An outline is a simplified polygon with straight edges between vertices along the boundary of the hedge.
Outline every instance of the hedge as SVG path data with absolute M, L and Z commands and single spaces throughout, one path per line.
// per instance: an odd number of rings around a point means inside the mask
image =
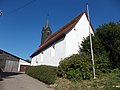
M 40 66 L 31 66 L 27 67 L 26 71 L 26 75 L 27 74 L 32 77 L 37 79 L 47 84 L 54 84 L 56 79 L 57 79 L 57 67 L 42 65 Z

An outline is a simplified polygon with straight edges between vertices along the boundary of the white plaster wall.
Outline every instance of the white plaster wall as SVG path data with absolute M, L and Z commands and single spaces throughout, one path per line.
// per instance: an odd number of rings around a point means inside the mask
M 55 57 L 52 59 L 56 60 L 53 62 L 55 63 L 54 66 L 58 66 L 60 61 L 62 61 L 60 60 L 66 57 L 66 40 L 64 38 L 60 40 L 56 43 L 55 48 Z
M 20 70 L 20 65 L 29 65 L 31 64 L 21 59 L 19 61 L 18 73 Z
M 43 60 L 41 60 L 41 55 L 42 53 L 39 54 L 32 58 L 31 66 L 32 64 L 32 66 L 41 65 L 45 65 L 58 66 L 59 65 L 59 61 L 63 58 L 65 58 L 66 54 L 66 42 L 64 38 L 62 38 L 62 39 L 58 41 L 54 44 L 47 48 L 47 49 L 43 51 Z M 53 56 L 51 55 L 53 46 L 54 45 L 55 51 L 55 55 Z M 38 63 L 36 63 L 36 60 L 38 60 Z
M 48 47 L 47 49 L 43 51 L 43 61 L 40 63 L 43 65 L 48 65 L 52 63 L 50 60 L 51 60 L 51 49 L 50 48 L 52 47 Z
M 36 60 L 36 64 L 39 65 L 40 65 L 42 58 L 41 60 L 42 53 L 41 53 L 37 55 L 35 59 Z
M 65 56 L 66 52 L 65 45 L 66 44 L 64 39 L 62 39 L 60 40 L 54 44 L 44 51 L 44 56 L 42 64 L 45 65 L 58 66 L 59 65 L 59 61 L 60 61 L 62 57 L 63 59 L 66 55 Z M 56 54 L 54 56 L 50 55 L 52 54 L 52 49 L 54 45 L 55 51 L 54 53 Z
M 37 55 L 33 57 L 31 61 L 31 66 L 36 66 L 37 65 L 36 60 L 38 56 L 39 55 Z
M 20 60 L 20 65 L 30 65 L 30 63 L 28 63 L 28 62 L 21 59 Z
M 89 37 L 89 23 L 85 14 L 83 14 L 83 15 L 75 26 L 70 32 L 66 34 L 66 39 L 65 37 L 66 41 L 66 57 L 70 56 L 70 55 L 78 53 L 79 47 L 81 43 L 82 39 L 83 41 L 83 36 L 85 39 L 88 35 Z M 91 27 L 90 28 L 90 29 L 93 34 L 93 31 Z

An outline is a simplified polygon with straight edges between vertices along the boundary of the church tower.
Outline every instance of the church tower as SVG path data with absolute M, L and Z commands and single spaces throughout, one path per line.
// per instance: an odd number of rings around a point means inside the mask
M 47 19 L 45 26 L 43 28 L 41 34 L 42 32 L 41 42 L 41 46 L 45 41 L 52 33 L 51 29 L 50 29 L 48 20 Z

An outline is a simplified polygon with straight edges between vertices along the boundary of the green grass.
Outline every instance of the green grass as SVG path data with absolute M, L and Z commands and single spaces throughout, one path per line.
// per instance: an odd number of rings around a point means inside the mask
M 56 82 L 57 86 L 56 84 L 55 90 L 120 90 L 120 72 L 114 72 L 110 73 L 102 74 L 99 76 L 100 77 L 94 80 L 84 80 L 77 82 L 73 82 L 65 79 L 61 79 L 59 78 Z

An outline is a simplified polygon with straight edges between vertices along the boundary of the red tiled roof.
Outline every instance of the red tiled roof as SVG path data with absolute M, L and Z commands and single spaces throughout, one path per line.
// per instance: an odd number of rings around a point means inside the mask
M 87 15 L 85 11 L 83 11 L 83 12 L 72 20 L 64 26 L 61 28 L 56 32 L 48 37 L 43 44 L 39 46 L 39 48 L 29 57 L 33 57 L 38 54 L 43 50 L 47 48 L 49 46 L 54 42 L 63 37 L 71 30 L 73 29 L 71 28 L 75 28 L 74 27 L 85 12 L 86 16 L 87 16 Z M 88 18 L 89 17 L 87 17 L 87 18 Z

